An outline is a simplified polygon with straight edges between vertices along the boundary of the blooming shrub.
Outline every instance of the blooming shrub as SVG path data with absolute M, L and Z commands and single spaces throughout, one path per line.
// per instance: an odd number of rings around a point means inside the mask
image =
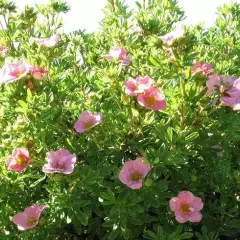
M 26 8 L 18 13 L 15 4 L 4 0 L 0 3 L 1 13 L 5 23 L 0 31 L 1 38 L 0 75 L 0 179 L 0 239 L 120 239 L 148 239 L 152 240 L 165 239 L 172 240 L 189 239 L 214 240 L 229 237 L 237 238 L 240 234 L 240 214 L 239 210 L 240 190 L 240 113 L 239 57 L 240 5 L 236 3 L 219 9 L 215 26 L 204 30 L 201 25 L 175 30 L 176 23 L 184 19 L 184 14 L 175 0 L 159 0 L 137 1 L 135 10 L 128 8 L 124 2 L 119 0 L 109 0 L 105 8 L 100 31 L 95 33 L 86 33 L 80 30 L 69 33 L 62 32 L 61 15 L 68 12 L 69 8 L 65 2 L 52 0 L 49 4 Z

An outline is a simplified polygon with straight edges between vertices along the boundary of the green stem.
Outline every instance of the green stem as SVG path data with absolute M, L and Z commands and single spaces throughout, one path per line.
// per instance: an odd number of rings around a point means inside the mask
M 146 7 L 146 0 L 143 0 L 143 8 L 145 11 Z
M 110 4 L 111 3 L 113 7 L 113 11 L 115 12 L 115 4 L 114 0 L 110 0 Z
M 180 84 L 181 84 L 182 95 L 183 99 L 182 112 L 181 125 L 183 126 L 185 122 L 186 114 L 186 108 L 187 110 L 186 101 L 186 92 L 185 85 L 185 81 L 182 77 Z

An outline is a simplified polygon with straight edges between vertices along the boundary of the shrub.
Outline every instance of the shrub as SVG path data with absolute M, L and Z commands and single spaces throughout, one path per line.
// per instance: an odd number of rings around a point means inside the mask
M 105 8 L 100 31 L 93 33 L 78 30 L 67 34 L 62 31 L 62 15 L 68 12 L 70 6 L 60 1 L 52 1 L 47 5 L 27 6 L 22 13 L 16 12 L 15 3 L 1 1 L 0 7 L 4 22 L 1 29 L 0 128 L 1 134 L 0 163 L 0 211 L 1 239 L 148 239 L 152 240 L 163 239 L 173 240 L 188 239 L 216 240 L 223 236 L 238 236 L 240 227 L 239 211 L 240 177 L 239 159 L 240 147 L 240 123 L 239 112 L 240 106 L 239 53 L 240 49 L 239 34 L 240 5 L 236 3 L 219 9 L 215 27 L 205 29 L 200 25 L 175 29 L 176 23 L 184 19 L 184 13 L 178 6 L 176 0 L 161 0 L 136 1 L 136 9 L 130 9 L 122 0 L 109 0 Z

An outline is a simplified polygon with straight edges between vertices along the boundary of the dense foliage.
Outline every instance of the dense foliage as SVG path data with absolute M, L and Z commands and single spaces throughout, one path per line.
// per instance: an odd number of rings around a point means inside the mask
M 0 96 L 0 239 L 35 239 L 128 239 L 171 240 L 190 239 L 213 240 L 220 239 L 224 236 L 240 236 L 240 126 L 239 107 L 240 87 L 236 79 L 240 76 L 239 60 L 240 48 L 240 3 L 221 7 L 214 27 L 203 29 L 201 25 L 184 28 L 177 37 L 169 38 L 165 35 L 174 30 L 176 23 L 184 19 L 184 13 L 178 6 L 176 0 L 138 0 L 134 10 L 127 7 L 127 1 L 108 0 L 99 32 L 89 34 L 79 30 L 67 34 L 62 31 L 62 15 L 68 12 L 70 6 L 60 1 L 51 1 L 48 5 L 26 6 L 23 12 L 18 13 L 14 3 L 0 0 L 0 8 L 3 19 L 0 34 L 1 55 Z M 181 209 L 189 214 L 197 209 L 178 195 L 181 191 L 189 191 L 204 205 L 198 209 L 202 214 L 202 219 L 182 223 L 174 217 L 179 214 L 168 201 L 183 201 Z M 40 208 L 39 212 L 26 220 L 30 229 L 23 231 L 19 230 L 13 220 L 15 215 L 34 205 Z M 131 176 L 134 166 L 125 164 L 134 159 L 140 170 Z M 61 158 L 70 165 L 68 170 L 62 162 L 54 165 Z M 146 85 L 141 82 L 143 76 L 148 76 Z M 150 86 L 155 95 L 148 96 Z M 204 61 L 206 69 L 200 70 Z M 69 151 L 54 153 L 62 149 Z M 155 105 L 157 98 L 160 105 Z M 139 89 L 133 84 L 139 84 Z

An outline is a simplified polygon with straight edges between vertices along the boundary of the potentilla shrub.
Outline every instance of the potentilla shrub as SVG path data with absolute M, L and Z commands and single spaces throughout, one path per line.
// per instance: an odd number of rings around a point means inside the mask
M 134 9 L 127 7 L 127 1 L 109 0 L 104 10 L 104 15 L 99 32 L 89 33 L 80 30 L 69 33 L 62 32 L 62 15 L 68 12 L 69 6 L 61 1 L 52 1 L 47 5 L 28 6 L 20 13 L 13 2 L 1 1 L 2 23 L 0 33 L 0 140 L 0 239 L 94 239 L 130 239 L 171 240 L 190 239 L 213 240 L 231 237 L 237 239 L 240 233 L 240 214 L 239 210 L 240 186 L 240 81 L 239 58 L 240 4 L 220 7 L 215 26 L 204 30 L 201 25 L 180 28 L 175 24 L 184 19 L 184 14 L 175 0 L 138 0 Z

